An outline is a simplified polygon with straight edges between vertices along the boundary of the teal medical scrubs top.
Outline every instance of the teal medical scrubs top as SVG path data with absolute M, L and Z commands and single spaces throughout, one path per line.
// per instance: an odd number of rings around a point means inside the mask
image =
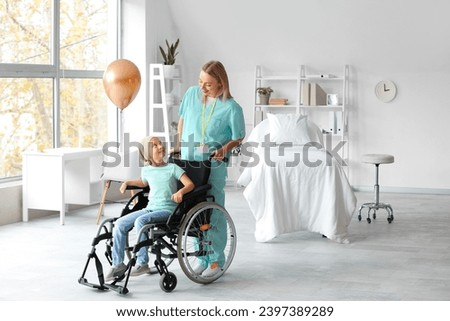
M 189 160 L 203 160 L 208 159 L 209 155 L 215 150 L 220 148 L 232 140 L 243 139 L 245 136 L 245 124 L 242 107 L 232 98 L 222 101 L 220 97 L 214 103 L 208 102 L 204 111 L 202 99 L 203 94 L 199 86 L 193 86 L 188 89 L 184 96 L 179 109 L 179 115 L 183 120 L 183 128 L 181 140 L 181 158 Z M 208 150 L 201 151 L 198 147 L 202 144 L 202 123 L 205 125 L 204 144 L 208 146 Z M 226 157 L 230 157 L 229 152 Z

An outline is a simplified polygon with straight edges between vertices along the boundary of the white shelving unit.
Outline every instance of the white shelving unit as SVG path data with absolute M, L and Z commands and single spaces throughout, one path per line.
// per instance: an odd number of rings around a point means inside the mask
M 255 72 L 255 90 L 253 114 L 253 124 L 254 126 L 264 119 L 266 113 L 296 113 L 305 114 L 321 128 L 324 135 L 324 141 L 330 143 L 334 146 L 339 143 L 343 144 L 339 151 L 340 157 L 347 163 L 349 155 L 348 124 L 348 112 L 347 108 L 349 96 L 348 84 L 349 80 L 349 66 L 345 65 L 339 73 L 330 73 L 311 71 L 304 65 L 300 65 L 295 70 L 291 70 L 286 72 L 269 70 L 258 65 Z M 331 105 L 326 103 L 318 105 L 311 105 L 306 102 L 305 89 L 308 84 L 318 84 L 325 92 L 325 94 L 332 94 L 338 96 L 337 104 Z M 287 98 L 289 102 L 285 105 L 263 105 L 259 104 L 258 94 L 256 92 L 256 88 L 270 86 L 274 91 L 271 98 Z
M 171 132 L 170 127 L 171 123 L 177 119 L 178 108 L 181 100 L 181 82 L 182 84 L 181 70 L 180 66 L 176 65 L 172 66 L 173 70 L 169 72 L 163 64 L 150 64 L 150 71 L 149 92 L 150 96 L 149 115 L 149 135 L 163 138 L 166 143 L 167 152 L 171 147 Z
M 301 98 L 299 89 L 301 85 L 300 80 L 300 71 L 294 72 L 290 72 L 283 74 L 275 74 L 272 72 L 269 73 L 265 71 L 261 65 L 256 66 L 255 79 L 255 93 L 254 98 L 253 121 L 254 126 L 264 119 L 264 113 L 275 111 L 294 112 L 299 113 L 300 101 Z M 277 89 L 275 86 L 280 84 L 283 85 L 289 84 L 294 86 L 290 99 L 289 104 L 285 105 L 261 105 L 259 102 L 259 98 L 256 92 L 256 88 L 269 86 L 276 90 L 272 96 L 277 95 Z

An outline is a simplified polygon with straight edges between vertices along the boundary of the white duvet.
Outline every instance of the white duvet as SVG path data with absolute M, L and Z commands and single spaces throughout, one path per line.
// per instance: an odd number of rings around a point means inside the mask
M 282 150 L 278 147 L 254 149 L 259 161 L 251 166 L 246 166 L 237 183 L 245 187 L 244 195 L 256 220 L 255 233 L 255 239 L 259 242 L 267 242 L 282 234 L 304 230 L 320 233 L 330 239 L 340 243 L 348 243 L 348 228 L 351 218 L 356 207 L 356 198 L 348 181 L 342 166 L 323 149 L 309 148 L 306 155 L 303 146 L 293 146 Z M 295 166 L 288 162 L 295 162 Z

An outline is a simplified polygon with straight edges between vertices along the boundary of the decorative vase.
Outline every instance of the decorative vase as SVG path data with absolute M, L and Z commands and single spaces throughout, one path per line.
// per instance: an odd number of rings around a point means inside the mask
M 163 65 L 164 76 L 167 80 L 168 79 L 174 78 L 178 76 L 177 74 L 177 70 L 175 65 Z
M 269 105 L 270 94 L 259 94 L 259 99 L 260 105 Z

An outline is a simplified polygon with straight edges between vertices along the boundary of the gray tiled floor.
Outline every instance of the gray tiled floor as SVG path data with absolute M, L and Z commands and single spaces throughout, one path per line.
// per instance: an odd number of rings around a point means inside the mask
M 234 220 L 238 235 L 238 249 L 232 265 L 224 277 L 209 285 L 199 285 L 186 278 L 176 262 L 168 268 L 178 276 L 178 285 L 174 292 L 168 294 L 159 290 L 159 276 L 142 276 L 131 280 L 129 285 L 130 293 L 124 297 L 112 291 L 103 292 L 79 285 L 76 281 L 82 272 L 92 240 L 97 228 L 95 221 L 97 206 L 68 213 L 65 227 L 59 225 L 59 217 L 55 215 L 0 227 L 0 252 L 2 256 L 0 267 L 0 300 L 90 300 L 170 300 L 174 301 L 189 300 L 303 300 L 399 301 L 450 300 L 450 196 L 430 195 L 381 194 L 381 200 L 392 204 L 395 214 L 395 221 L 389 225 L 383 212 L 379 212 L 377 220 L 369 224 L 364 220 L 359 222 L 355 214 L 350 226 L 350 244 L 337 244 L 311 232 L 300 232 L 282 236 L 269 243 L 256 243 L 253 238 L 254 220 L 240 189 L 230 187 L 227 192 L 227 208 Z M 122 208 L 122 204 L 108 204 L 105 211 L 105 217 L 115 216 Z M 357 193 L 358 205 L 372 199 L 372 195 L 367 193 Z

